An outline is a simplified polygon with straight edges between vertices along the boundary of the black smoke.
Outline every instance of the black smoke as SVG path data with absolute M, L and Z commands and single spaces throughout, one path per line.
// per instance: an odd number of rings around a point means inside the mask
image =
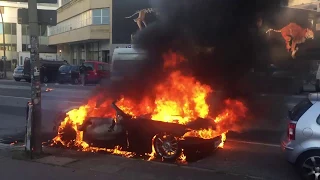
M 160 55 L 169 50 L 177 51 L 187 57 L 188 61 L 188 67 L 197 78 L 204 83 L 212 85 L 214 89 L 222 88 L 227 92 L 228 96 L 237 96 L 241 87 L 236 85 L 241 78 L 253 68 L 264 68 L 268 62 L 268 53 L 264 53 L 266 48 L 263 37 L 257 26 L 257 21 L 263 17 L 264 12 L 277 11 L 280 7 L 280 0 L 181 0 L 177 1 L 167 0 L 151 0 L 150 2 L 155 9 L 159 12 L 158 20 L 141 31 L 136 34 L 134 44 L 148 51 L 150 61 L 146 64 L 145 69 L 140 75 L 143 80 L 138 82 L 139 92 L 143 91 L 156 82 L 161 81 L 163 74 L 163 60 Z

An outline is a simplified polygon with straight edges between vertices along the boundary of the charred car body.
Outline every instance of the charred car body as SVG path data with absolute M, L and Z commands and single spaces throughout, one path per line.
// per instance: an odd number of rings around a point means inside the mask
M 211 139 L 204 139 L 196 137 L 183 137 L 187 132 L 192 131 L 194 127 L 194 123 L 185 125 L 174 123 L 170 123 L 159 121 L 151 120 L 151 118 L 139 117 L 134 117 L 124 112 L 113 102 L 112 106 L 116 113 L 116 117 L 112 118 L 88 117 L 81 126 L 78 126 L 78 130 L 83 131 L 83 140 L 93 147 L 108 148 L 113 148 L 116 146 L 120 146 L 128 151 L 134 152 L 138 155 L 143 155 L 150 152 L 155 152 L 156 156 L 168 161 L 174 161 L 181 155 L 182 151 L 186 154 L 203 152 L 204 153 L 208 153 L 212 152 L 218 148 L 221 142 L 221 135 Z M 62 113 L 57 119 L 56 124 L 60 124 L 60 122 L 66 115 Z M 61 137 L 65 139 L 71 138 L 70 137 Z M 205 119 L 199 119 L 199 121 L 205 121 Z

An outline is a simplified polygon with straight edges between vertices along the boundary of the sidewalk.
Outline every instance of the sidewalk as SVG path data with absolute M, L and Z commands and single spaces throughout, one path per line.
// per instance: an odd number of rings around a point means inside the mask
M 119 156 L 89 153 L 77 152 L 69 150 L 63 150 L 52 148 L 44 148 L 44 151 L 49 152 L 52 154 L 37 160 L 18 160 L 11 158 L 16 153 L 22 153 L 22 148 L 20 148 L 13 150 L 9 147 L 0 147 L 0 169 L 1 179 L 8 180 L 18 180 L 22 179 L 29 180 L 40 179 L 38 178 L 49 180 L 69 180 L 72 178 L 79 180 L 104 180 L 108 179 L 117 180 L 153 180 L 158 179 L 169 180 L 200 179 L 231 180 L 235 179 L 239 180 L 250 179 L 248 177 L 209 170 L 194 168 L 186 166 L 179 166 L 175 164 L 170 164 L 158 162 L 150 162 L 141 160 L 124 158 Z

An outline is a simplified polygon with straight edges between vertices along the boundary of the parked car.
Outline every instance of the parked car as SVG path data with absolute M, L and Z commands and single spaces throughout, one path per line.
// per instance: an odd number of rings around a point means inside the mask
M 55 81 L 57 77 L 58 73 L 58 71 L 61 65 L 65 65 L 68 64 L 67 62 L 63 61 L 58 61 L 44 60 L 40 60 L 40 78 L 41 82 L 46 83 L 50 81 Z M 24 79 L 26 79 L 26 81 L 31 82 L 31 78 L 30 73 L 31 67 L 30 60 L 25 60 L 24 63 Z
M 58 74 L 58 82 L 61 83 L 68 83 L 70 82 L 74 84 L 78 84 L 80 81 L 80 75 L 79 66 L 73 65 L 63 65 L 61 66 L 60 66 Z
M 23 79 L 24 79 L 24 75 L 23 77 L 24 73 L 24 67 L 22 66 L 17 66 L 14 70 L 13 77 L 15 81 L 19 81 Z
M 86 78 L 86 83 L 99 83 L 101 80 L 106 79 L 110 77 L 110 67 L 108 63 L 101 62 L 97 61 L 87 61 L 83 63 L 85 64 L 87 73 Z
M 320 93 L 311 93 L 308 98 L 304 99 L 293 108 L 288 114 L 289 121 L 287 131 L 287 133 L 283 136 L 281 146 L 287 160 L 291 163 L 295 165 L 302 179 L 317 179 L 320 175 Z
M 111 64 L 111 78 L 110 76 L 111 81 L 115 81 L 116 82 L 121 81 L 124 79 L 134 79 L 143 65 L 147 59 L 147 55 L 146 52 L 140 49 L 132 48 L 116 48 L 113 53 Z

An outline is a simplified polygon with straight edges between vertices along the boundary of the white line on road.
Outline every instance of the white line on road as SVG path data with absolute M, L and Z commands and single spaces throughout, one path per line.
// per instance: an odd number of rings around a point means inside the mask
M 227 141 L 231 142 L 242 143 L 246 144 L 259 145 L 264 146 L 275 147 L 280 148 L 281 146 L 277 144 L 262 143 L 254 142 L 247 141 L 235 140 L 231 140 L 227 139 Z

